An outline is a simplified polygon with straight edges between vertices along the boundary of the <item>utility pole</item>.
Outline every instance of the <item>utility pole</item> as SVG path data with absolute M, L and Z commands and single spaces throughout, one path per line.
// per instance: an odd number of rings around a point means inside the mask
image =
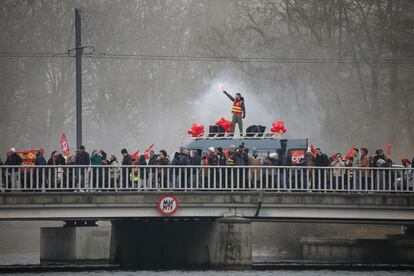
M 78 149 L 82 144 L 82 63 L 81 58 L 82 54 L 81 41 L 81 22 L 80 9 L 76 8 L 75 11 L 75 40 L 76 62 L 76 144 Z
M 78 149 L 82 144 L 82 59 L 82 55 L 86 55 L 91 56 L 95 53 L 95 48 L 92 46 L 82 46 L 81 41 L 81 12 L 79 8 L 75 8 L 75 48 L 67 50 L 67 54 L 71 57 L 75 57 L 76 61 L 76 73 L 75 71 L 76 79 L 76 144 Z

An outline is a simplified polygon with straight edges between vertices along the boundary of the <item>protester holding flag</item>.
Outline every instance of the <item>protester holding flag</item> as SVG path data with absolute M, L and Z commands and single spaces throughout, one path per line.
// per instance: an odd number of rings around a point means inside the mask
M 378 149 L 377 151 L 376 149 L 376 154 L 373 158 L 372 163 L 372 167 L 391 167 L 392 163 L 391 159 L 390 159 L 385 155 L 383 150 L 382 149 Z
M 234 133 L 236 123 L 237 125 L 238 123 L 240 133 L 244 132 L 243 131 L 243 124 L 242 119 L 244 119 L 246 115 L 245 103 L 243 98 L 240 93 L 236 93 L 234 98 L 233 96 L 232 96 L 224 90 L 224 86 L 220 84 L 220 87 L 223 93 L 233 102 L 232 111 L 231 111 L 233 115 L 232 118 L 231 133 Z

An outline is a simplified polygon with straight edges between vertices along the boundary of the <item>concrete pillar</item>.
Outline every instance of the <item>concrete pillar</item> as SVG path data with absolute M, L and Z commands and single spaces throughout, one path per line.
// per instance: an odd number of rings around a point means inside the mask
M 243 219 L 220 219 L 216 221 L 189 221 L 169 219 L 165 220 L 130 220 L 116 220 L 112 222 L 111 249 L 110 259 L 112 263 L 122 265 L 134 265 L 142 268 L 199 267 L 216 267 L 236 269 L 251 267 L 251 232 L 250 221 Z
M 252 244 L 251 221 L 247 219 L 235 217 L 230 217 L 228 218 L 221 218 L 217 220 L 215 231 L 216 238 L 211 243 L 212 252 L 211 257 L 211 265 L 214 267 L 220 267 L 226 269 L 247 269 L 251 267 L 252 263 Z
M 110 237 L 110 227 L 41 227 L 40 250 L 40 260 L 41 264 L 51 264 L 84 263 L 108 263 L 109 259 Z

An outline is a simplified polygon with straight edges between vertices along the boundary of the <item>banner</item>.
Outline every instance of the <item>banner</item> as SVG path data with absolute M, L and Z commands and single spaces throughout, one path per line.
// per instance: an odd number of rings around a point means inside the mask
M 70 152 L 70 149 L 66 138 L 65 133 L 62 133 L 60 140 L 61 148 L 62 152 L 64 156 L 68 156 Z
M 36 150 L 34 149 L 30 149 L 32 150 L 20 151 L 16 151 L 16 154 L 20 156 L 22 159 L 22 165 L 30 166 L 35 164 L 36 156 Z M 31 171 L 31 168 L 21 168 L 21 171 Z M 44 150 L 43 148 L 39 151 L 43 154 L 44 154 Z
M 36 157 L 36 150 L 34 149 L 30 149 L 32 150 L 20 151 L 16 151 L 16 154 L 20 156 L 22 159 L 22 165 L 34 165 Z
M 305 157 L 305 151 L 304 149 L 292 150 L 294 149 L 290 150 L 291 158 L 291 164 L 294 165 L 300 165 L 300 160 Z

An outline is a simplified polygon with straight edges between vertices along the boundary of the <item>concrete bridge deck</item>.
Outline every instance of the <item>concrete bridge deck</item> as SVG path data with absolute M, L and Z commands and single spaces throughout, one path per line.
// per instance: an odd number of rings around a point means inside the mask
M 375 221 L 414 221 L 414 194 L 371 194 L 349 193 L 314 193 L 310 192 L 286 193 L 252 191 L 236 192 L 201 191 L 181 192 L 175 191 L 170 193 L 176 197 L 179 202 L 179 207 L 172 217 L 179 218 L 215 218 L 233 216 L 252 218 L 257 214 L 257 218 L 270 219 L 352 220 Z M 97 192 L 93 193 L 65 192 L 36 193 L 30 192 L 0 193 L 0 220 L 76 220 L 80 219 L 103 220 L 111 220 L 119 218 L 150 218 L 165 217 L 157 210 L 157 202 L 166 192 L 160 192 L 147 191 L 143 192 Z

